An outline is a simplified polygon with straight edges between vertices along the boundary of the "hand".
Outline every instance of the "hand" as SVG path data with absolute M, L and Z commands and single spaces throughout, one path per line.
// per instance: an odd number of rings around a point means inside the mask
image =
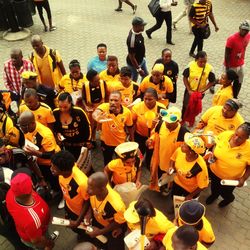
M 74 221 L 75 220 L 70 220 L 70 223 L 68 227 L 70 228 L 74 228 L 73 229 L 78 227 L 79 226 L 81 222 L 76 220 Z
M 145 76 L 145 74 L 144 70 L 140 69 L 139 68 L 138 72 L 140 76 Z
M 24 147 L 24 151 L 29 155 L 36 156 L 36 157 L 40 157 L 40 151 L 36 150 L 28 145 Z
M 191 94 L 195 91 L 189 90 L 188 90 L 189 95 L 193 95 Z
M 156 125 L 159 121 L 159 116 L 157 116 L 157 117 L 153 119 L 152 124 L 151 130 L 152 129 L 154 129 Z
M 239 181 L 239 185 L 238 183 L 237 187 L 243 187 L 245 180 L 244 178 L 240 178 Z
M 117 238 L 122 232 L 122 229 L 120 228 L 116 228 L 118 229 L 114 229 L 112 232 L 112 234 L 113 238 Z
M 91 227 L 93 231 L 90 232 L 88 231 L 85 232 L 92 238 L 95 238 L 96 236 L 101 235 L 100 229 L 96 227 L 93 226 Z
M 108 113 L 101 111 L 100 112 L 97 116 L 97 121 L 100 122 L 102 121 L 100 120 L 104 120 L 107 119 L 107 114 Z
M 150 149 L 154 148 L 153 147 L 153 140 L 149 138 L 149 139 L 146 140 L 146 146 Z
M 92 224 L 92 216 L 91 212 L 87 212 L 85 216 L 83 221 L 84 223 L 84 225 L 88 226 Z
M 136 183 L 136 188 L 139 189 L 142 185 L 142 184 L 139 180 L 137 181 L 136 181 L 135 185 Z
M 216 25 L 215 28 L 215 32 L 219 31 L 219 29 Z

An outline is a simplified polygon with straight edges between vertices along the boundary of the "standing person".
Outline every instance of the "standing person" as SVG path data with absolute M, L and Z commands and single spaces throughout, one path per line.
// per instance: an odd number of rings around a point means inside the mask
M 122 11 L 122 3 L 124 2 L 132 8 L 133 12 L 133 14 L 135 14 L 137 9 L 137 5 L 134 4 L 128 0 L 118 0 L 118 4 L 119 4 L 117 9 L 115 9 L 115 11 L 120 12 Z
M 51 171 L 54 176 L 58 176 L 60 186 L 63 192 L 63 196 L 66 202 L 65 207 L 65 215 L 66 219 L 70 219 L 70 226 L 73 230 L 75 232 L 80 236 L 83 234 L 85 234 L 83 230 L 77 228 L 83 221 L 83 219 L 89 207 L 89 197 L 87 193 L 87 182 L 88 178 L 78 167 L 75 162 L 75 158 L 70 152 L 66 151 L 60 151 L 52 156 L 51 161 Z
M 64 92 L 59 95 L 58 100 L 58 105 L 59 107 L 53 110 L 53 113 L 56 121 L 55 121 L 53 129 L 54 132 L 57 136 L 63 147 L 74 155 L 76 161 L 78 160 L 82 147 L 86 145 L 86 146 L 90 147 L 91 134 L 91 130 L 90 123 L 86 114 L 82 109 L 73 105 L 71 96 L 68 92 Z M 63 141 L 61 137 L 65 138 Z
M 164 65 L 162 64 L 155 64 L 152 69 L 151 74 L 145 77 L 142 81 L 140 85 L 140 90 L 142 95 L 144 94 L 147 88 L 153 88 L 157 91 L 158 97 L 158 101 L 163 104 L 164 104 L 165 107 L 168 107 L 169 103 L 168 97 L 167 96 L 168 94 L 173 92 L 173 84 L 171 80 L 168 76 L 164 75 Z
M 248 20 L 244 20 L 240 25 L 239 28 L 239 32 L 236 33 L 228 37 L 227 40 L 225 50 L 225 55 L 224 66 L 226 70 L 231 69 L 235 71 L 239 77 L 239 82 L 240 84 L 237 91 L 237 96 L 241 88 L 241 84 L 243 83 L 244 74 L 245 52 L 250 40 L 250 33 L 249 35 L 250 28 L 250 24 Z
M 62 91 L 70 93 L 70 94 L 75 91 L 81 90 L 85 80 L 83 73 L 81 71 L 81 67 L 79 61 L 74 59 L 69 63 L 69 67 L 70 73 L 63 76 L 60 81 L 59 84 L 59 89 Z
M 124 213 L 126 208 L 119 194 L 111 188 L 108 184 L 108 179 L 106 175 L 102 172 L 97 172 L 88 177 L 88 184 L 87 191 L 90 197 L 90 203 L 91 207 L 85 217 L 86 222 L 90 222 L 91 217 L 92 219 L 93 231 L 88 233 L 92 238 L 99 235 L 105 235 L 108 240 L 104 247 L 103 245 L 100 249 L 112 250 L 117 249 L 125 249 L 124 242 L 125 233 L 127 228 L 126 224 L 126 220 L 124 218 Z
M 250 132 L 250 122 L 245 122 L 236 129 L 236 131 L 226 131 L 222 133 L 217 137 L 217 141 L 213 153 L 215 158 L 215 162 L 210 165 L 211 190 L 211 194 L 206 200 L 207 205 L 212 203 L 220 196 L 224 199 L 219 202 L 218 206 L 222 208 L 234 201 L 235 197 L 233 192 L 236 186 L 221 185 L 221 180 L 225 179 L 228 180 L 238 180 L 239 182 L 238 187 L 242 187 L 250 175 L 250 142 L 249 138 Z
M 89 71 L 91 68 L 99 73 L 107 68 L 107 45 L 103 43 L 101 43 L 97 45 L 97 56 L 94 57 L 89 60 L 87 67 L 87 71 Z
M 156 20 L 156 24 L 152 27 L 150 29 L 146 30 L 146 33 L 149 39 L 152 39 L 151 34 L 155 31 L 161 28 L 163 22 L 165 19 L 167 29 L 166 36 L 166 43 L 171 45 L 175 45 L 172 41 L 172 17 L 171 6 L 176 6 L 177 2 L 172 1 L 174 0 L 161 0 L 159 1 L 160 9 L 156 14 L 155 18 Z
M 103 153 L 104 161 L 105 166 L 111 161 L 114 153 L 115 147 L 122 143 L 126 141 L 128 132 L 129 136 L 129 140 L 134 142 L 133 123 L 131 111 L 127 108 L 121 105 L 122 100 L 120 91 L 115 91 L 110 94 L 109 99 L 109 103 L 104 103 L 98 106 L 96 110 L 92 114 L 94 120 L 101 123 L 101 144 Z
M 147 23 L 141 18 L 139 17 L 135 17 L 132 21 L 132 29 L 131 29 L 127 38 L 127 41 L 128 55 L 126 59 L 128 67 L 131 69 L 132 73 L 132 80 L 136 82 L 138 78 L 138 74 L 139 75 L 143 78 L 148 75 L 148 72 L 146 64 L 145 53 L 145 49 L 144 38 L 141 33 L 144 31 L 144 28 Z
M 185 6 L 184 10 L 180 13 L 179 14 L 173 21 L 173 29 L 176 30 L 177 30 L 176 25 L 183 17 L 188 16 L 189 30 L 191 34 L 192 32 L 191 23 L 189 19 L 189 13 L 192 6 L 194 2 L 194 0 L 183 0 Z
M 50 48 L 43 44 L 43 42 L 40 36 L 38 35 L 33 35 L 31 39 L 31 44 L 34 50 L 31 54 L 31 61 L 34 65 L 35 68 L 38 75 L 38 81 L 47 87 L 49 87 L 55 89 L 58 87 L 58 84 L 62 77 L 62 76 L 66 74 L 66 72 L 60 55 L 58 51 Z
M 213 71 L 213 67 L 208 63 L 207 62 L 207 56 L 206 52 L 202 51 L 199 51 L 196 56 L 195 61 L 191 61 L 188 66 L 183 72 L 183 81 L 185 86 L 185 90 L 183 99 L 182 114 L 182 119 L 186 116 L 191 114 L 185 114 L 188 106 L 190 98 L 193 94 L 193 93 L 198 92 L 202 95 L 204 95 L 205 91 L 215 84 L 215 75 Z M 191 118 L 195 119 L 195 116 Z
M 14 92 L 19 95 L 21 95 L 22 90 L 22 86 L 21 77 L 22 73 L 26 71 L 30 71 L 35 72 L 35 69 L 33 65 L 29 60 L 23 59 L 23 57 L 21 49 L 12 49 L 10 55 L 10 59 L 4 64 L 3 81 L 4 84 L 6 88 L 7 89 Z
M 210 0 L 199 0 L 193 4 L 189 13 L 189 18 L 192 24 L 192 31 L 194 35 L 194 40 L 191 47 L 189 54 L 191 57 L 195 57 L 194 53 L 197 46 L 197 52 L 202 51 L 203 49 L 203 45 L 204 35 L 203 37 L 205 27 L 208 25 L 208 17 L 212 22 L 215 28 L 216 33 L 219 29 L 215 21 L 214 14 L 213 16 L 212 4 Z
M 48 28 L 44 19 L 43 14 L 43 8 L 44 8 L 47 14 L 48 19 L 49 23 L 49 31 L 53 31 L 56 30 L 56 27 L 52 25 L 52 17 L 50 7 L 49 1 L 47 0 L 34 0 L 36 6 L 39 14 L 40 19 L 42 22 L 44 26 L 44 31 L 47 32 L 48 30 Z
M 172 52 L 170 49 L 166 48 L 162 50 L 162 58 L 157 59 L 155 62 L 155 64 L 159 63 L 164 65 L 164 70 L 163 74 L 170 78 L 172 80 L 173 86 L 174 89 L 172 93 L 167 93 L 167 95 L 166 95 L 170 102 L 175 103 L 176 103 L 177 91 L 177 81 L 179 72 L 179 68 L 178 64 L 174 61 L 172 59 Z
M 45 202 L 32 188 L 32 180 L 27 174 L 23 173 L 18 173 L 11 181 L 11 185 L 10 189 L 7 194 L 6 201 L 7 207 L 9 212 L 13 218 L 16 226 L 17 231 L 23 243 L 27 246 L 33 249 L 40 248 L 50 250 L 54 247 L 54 243 L 53 239 L 57 238 L 60 232 L 56 231 L 49 237 L 47 233 L 50 220 L 50 211 L 48 206 Z

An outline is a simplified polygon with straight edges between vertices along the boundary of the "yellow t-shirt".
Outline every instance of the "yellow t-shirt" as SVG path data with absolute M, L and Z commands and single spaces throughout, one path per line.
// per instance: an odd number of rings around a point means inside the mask
M 173 227 L 175 228 L 171 228 L 166 234 L 162 241 L 163 244 L 166 249 L 167 250 L 174 250 L 172 246 L 172 237 L 174 233 L 177 229 L 177 227 Z M 197 248 L 195 249 L 200 250 L 205 250 L 208 249 L 199 242 L 197 242 Z
M 126 207 L 119 194 L 115 191 L 108 185 L 107 187 L 108 189 L 108 194 L 103 201 L 98 201 L 95 195 L 90 197 L 90 202 L 93 212 L 94 218 L 95 216 L 96 221 L 105 227 L 109 225 L 112 221 L 114 221 L 120 224 L 122 224 L 126 222 L 124 218 L 124 214 Z
M 57 144 L 54 136 L 51 130 L 45 126 L 38 122 L 36 122 L 36 128 L 33 132 L 25 134 L 25 139 L 27 139 L 39 147 L 39 151 L 44 152 L 48 152 L 55 151 L 55 153 L 60 151 L 60 147 Z M 50 166 L 51 164 L 51 160 L 49 159 L 37 158 L 37 163 L 40 165 L 45 165 Z
M 148 111 L 152 111 L 156 114 L 160 113 L 160 109 L 165 109 L 165 107 L 162 103 L 156 102 L 156 104 L 154 108 L 152 109 L 148 109 L 144 102 L 144 101 L 141 102 L 133 106 L 132 111 L 132 116 L 136 126 L 136 132 L 141 135 L 145 137 L 149 136 L 148 135 L 148 130 L 147 121 L 145 117 L 145 113 Z
M 120 74 L 118 71 L 117 74 L 114 76 L 110 75 L 107 70 L 108 69 L 101 71 L 99 74 L 100 79 L 106 82 L 107 86 L 108 92 L 110 92 L 110 88 L 112 85 L 121 82 L 119 81 L 120 79 Z
M 160 234 L 164 234 L 176 226 L 170 221 L 168 219 L 162 212 L 156 209 L 155 208 L 156 214 L 156 216 L 149 218 L 149 219 L 146 224 L 146 233 L 145 231 L 146 236 L 149 240 L 153 238 L 155 235 Z M 128 222 L 127 221 L 128 226 L 131 231 L 138 229 L 140 229 L 140 223 L 133 224 Z
M 124 165 L 121 159 L 115 159 L 110 162 L 109 162 L 107 166 L 110 171 L 112 171 L 112 181 L 113 181 L 115 185 L 120 184 L 127 182 L 135 182 L 136 180 L 136 175 L 137 169 L 134 165 L 133 167 L 128 166 L 124 166 Z
M 145 77 L 141 83 L 140 86 L 140 91 L 144 94 L 147 88 L 152 88 L 156 90 L 158 94 L 162 94 L 171 93 L 173 92 L 173 85 L 172 81 L 169 77 L 164 75 L 164 79 L 162 82 L 162 87 L 160 90 L 160 84 L 154 84 L 151 80 L 151 75 Z M 164 98 L 157 100 L 161 103 L 165 105 L 165 107 L 167 107 L 169 103 L 169 100 Z
M 181 144 L 183 142 L 177 142 L 178 135 L 181 125 L 179 124 L 177 128 L 174 130 L 170 132 L 168 128 L 166 126 L 164 121 L 159 131 L 160 142 L 159 153 L 159 166 L 161 170 L 166 172 L 169 169 L 170 165 L 169 165 L 171 157 L 175 151 Z
M 75 91 L 81 90 L 85 80 L 83 74 L 82 77 L 77 81 L 69 76 L 71 75 L 69 74 L 67 74 L 63 76 L 59 83 L 59 89 L 65 91 L 63 92 L 67 92 L 71 93 Z
M 200 80 L 199 91 L 203 91 L 206 86 L 209 75 L 209 73 L 213 71 L 213 67 L 209 64 L 207 62 L 204 70 L 204 72 L 202 67 L 199 67 L 196 61 L 193 61 L 188 64 L 189 69 L 189 75 L 188 79 L 190 86 L 191 90 L 196 91 L 198 87 L 199 81 Z M 202 70 L 203 71 L 203 75 L 202 72 Z M 201 76 L 202 73 L 202 77 Z M 199 79 L 201 78 L 201 80 Z
M 61 187 L 63 194 L 64 198 L 69 209 L 74 213 L 79 216 L 84 202 L 85 201 L 89 199 L 89 197 L 87 193 L 87 182 L 88 178 L 87 177 L 77 166 L 78 165 L 74 165 L 71 176 L 64 178 L 61 174 L 59 177 L 59 183 Z
M 208 172 L 206 164 L 203 158 L 199 155 L 197 159 L 194 161 L 190 162 L 186 161 L 186 154 L 182 152 L 180 146 L 174 153 L 171 158 L 171 160 L 175 161 L 176 174 L 174 177 L 174 181 L 180 186 L 188 192 L 191 193 L 197 189 L 198 187 L 201 189 L 208 187 L 209 181 L 208 176 Z
M 233 89 L 231 85 L 230 85 L 224 88 L 223 85 L 220 89 L 219 88 L 216 92 L 213 97 L 212 104 L 212 106 L 223 106 L 226 102 L 229 99 L 233 98 Z
M 231 148 L 229 142 L 229 141 L 234 133 L 233 131 L 225 131 L 218 136 L 217 139 L 218 140 L 214 150 L 214 154 L 216 158 L 216 162 L 209 166 L 213 173 L 221 179 L 227 179 L 236 180 L 242 177 L 245 172 L 247 165 L 250 165 L 250 141 L 249 139 L 243 144 L 237 147 Z
M 106 145 L 111 146 L 117 146 L 122 143 L 125 142 L 126 138 L 125 126 L 132 126 L 133 124 L 131 111 L 127 108 L 123 106 L 122 107 L 120 114 L 119 113 L 116 117 L 113 113 L 110 113 L 109 108 L 109 103 L 103 103 L 96 108 L 99 109 L 107 113 L 108 118 L 110 118 L 113 120 L 101 124 L 101 128 L 102 130 L 101 135 L 101 139 Z
M 52 111 L 50 107 L 44 103 L 41 102 L 39 106 L 36 110 L 30 110 L 26 104 L 21 104 L 19 108 L 19 112 L 20 114 L 27 110 L 32 112 L 34 114 L 35 118 L 35 120 L 46 126 L 49 126 L 47 125 L 55 122 L 55 118 Z
M 217 135 L 226 130 L 235 130 L 239 127 L 238 126 L 245 122 L 241 115 L 240 115 L 238 111 L 233 118 L 227 119 L 223 116 L 222 112 L 223 106 L 215 106 L 210 108 L 202 115 L 201 120 L 207 124 L 204 130 L 205 135 L 207 131 L 211 131 L 216 135 Z

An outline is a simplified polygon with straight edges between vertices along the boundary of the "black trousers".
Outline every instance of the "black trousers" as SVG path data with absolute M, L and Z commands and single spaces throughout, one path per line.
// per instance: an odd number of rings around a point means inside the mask
M 217 197 L 221 196 L 224 200 L 229 201 L 233 201 L 235 197 L 234 198 L 233 192 L 235 188 L 234 186 L 224 186 L 220 184 L 221 179 L 214 174 L 210 169 L 209 171 L 209 175 L 211 179 L 211 195 L 215 197 Z
M 171 11 L 165 12 L 159 11 L 155 17 L 156 19 L 156 24 L 147 31 L 150 33 L 150 34 L 159 29 L 160 29 L 165 19 L 165 21 L 167 29 L 166 36 L 166 40 L 167 42 L 171 42 L 172 40 L 172 15 Z
M 194 53 L 194 52 L 197 46 L 197 52 L 202 51 L 203 49 L 203 30 L 200 28 L 198 28 L 194 26 L 193 28 L 192 26 L 192 31 L 194 35 L 194 40 L 191 47 L 190 52 L 190 53 Z
M 106 145 L 102 140 L 101 143 L 101 148 L 103 153 L 104 161 L 104 166 L 106 166 L 113 158 L 115 146 L 110 146 Z
M 171 194 L 173 198 L 174 195 L 180 196 L 184 196 L 184 197 L 188 195 L 190 193 L 183 188 L 174 182 L 173 183 L 172 190 Z
M 135 143 L 136 141 L 139 145 L 139 148 L 142 154 L 145 155 L 144 161 L 143 164 L 145 166 L 149 169 L 150 168 L 150 164 L 153 152 L 153 149 L 148 149 L 146 146 L 146 141 L 148 138 L 149 137 L 145 137 L 135 132 L 134 137 Z
M 51 12 L 49 2 L 48 0 L 45 0 L 41 2 L 35 2 L 35 4 L 36 4 L 40 19 L 44 22 L 43 11 L 43 7 L 46 10 L 48 19 L 51 19 L 52 15 L 51 17 Z

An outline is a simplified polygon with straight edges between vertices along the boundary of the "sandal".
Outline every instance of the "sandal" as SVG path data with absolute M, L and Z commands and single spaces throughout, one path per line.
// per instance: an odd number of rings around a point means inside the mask
M 51 26 L 49 30 L 52 31 L 56 30 L 57 28 L 54 26 L 52 26 L 52 28 Z

